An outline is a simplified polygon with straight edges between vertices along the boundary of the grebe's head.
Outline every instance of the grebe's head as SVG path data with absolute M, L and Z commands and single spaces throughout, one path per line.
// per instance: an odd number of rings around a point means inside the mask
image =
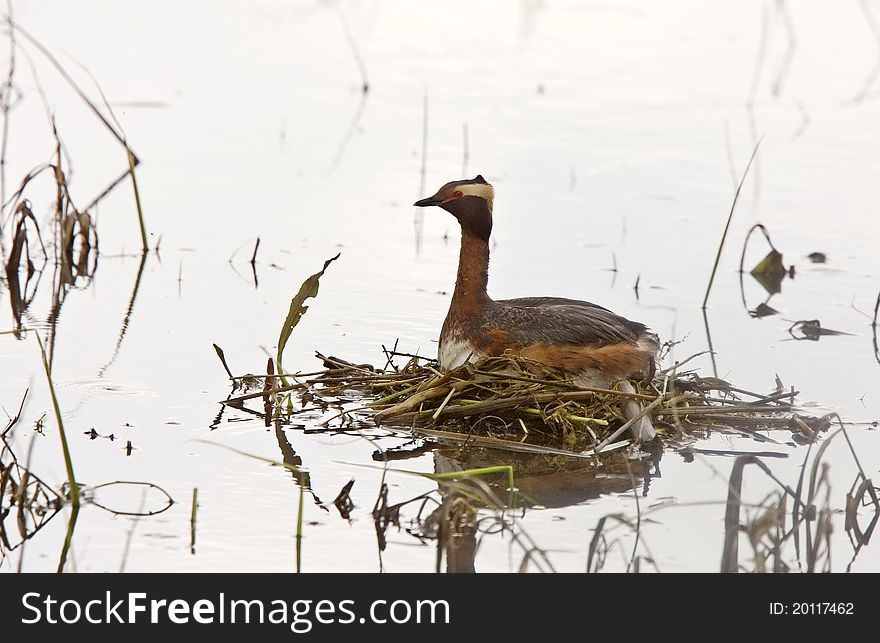
M 463 231 L 471 233 L 488 240 L 492 226 L 492 214 L 494 195 L 494 188 L 480 174 L 472 179 L 450 182 L 441 187 L 433 196 L 418 201 L 413 204 L 418 207 L 439 206 L 452 214 L 457 218 L 462 227 Z

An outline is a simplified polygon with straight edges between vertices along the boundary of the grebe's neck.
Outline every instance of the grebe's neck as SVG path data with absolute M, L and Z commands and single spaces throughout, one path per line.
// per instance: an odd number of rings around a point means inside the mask
M 489 255 L 488 239 L 476 234 L 467 228 L 463 228 L 457 277 L 450 310 L 471 311 L 478 309 L 490 301 L 487 291 Z

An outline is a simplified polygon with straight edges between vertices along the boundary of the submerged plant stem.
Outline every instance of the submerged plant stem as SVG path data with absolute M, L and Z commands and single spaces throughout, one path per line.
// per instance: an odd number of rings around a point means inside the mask
M 77 503 L 73 504 L 71 513 L 68 520 L 68 524 L 64 542 L 63 543 L 56 572 L 59 574 L 63 573 L 65 567 L 72 543 L 72 540 L 76 524 L 80 507 L 78 500 Z
M 191 519 L 191 544 L 190 548 L 191 554 L 195 555 L 196 531 L 196 524 L 198 505 L 198 488 L 194 486 L 192 494 Z
M 303 517 L 304 495 L 304 485 L 300 483 L 298 486 L 299 488 L 299 493 L 297 517 L 296 532 L 296 572 L 301 573 L 301 554 L 302 532 Z
M 72 461 L 69 449 L 59 404 L 56 395 L 45 350 L 39 334 L 35 332 L 41 353 L 42 361 L 52 401 L 58 427 L 63 453 L 68 480 L 70 499 L 75 511 L 79 507 L 80 503 L 79 492 L 73 469 Z

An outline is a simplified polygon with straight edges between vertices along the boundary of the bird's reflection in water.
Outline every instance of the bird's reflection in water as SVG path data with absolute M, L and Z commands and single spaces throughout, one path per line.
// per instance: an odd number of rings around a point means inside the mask
M 495 477 L 479 476 L 456 483 L 441 483 L 438 487 L 440 502 L 427 516 L 421 516 L 419 522 L 420 535 L 437 541 L 437 572 L 444 568 L 447 573 L 472 573 L 476 571 L 475 560 L 480 542 L 485 537 L 504 532 L 522 549 L 523 559 L 520 568 L 525 569 L 530 563 L 540 569 L 552 568 L 543 551 L 516 526 L 513 515 L 532 510 L 567 507 L 587 502 L 608 494 L 635 492 L 645 496 L 648 492 L 651 479 L 660 475 L 660 450 L 643 453 L 644 457 L 629 459 L 622 453 L 610 456 L 599 465 L 595 462 L 559 456 L 537 456 L 529 454 L 511 454 L 494 450 L 450 447 L 437 449 L 434 453 L 434 472 L 439 474 L 506 465 L 513 466 L 517 493 L 513 497 L 513 507 L 506 491 L 506 477 L 503 473 Z M 445 566 L 440 563 L 445 555 Z

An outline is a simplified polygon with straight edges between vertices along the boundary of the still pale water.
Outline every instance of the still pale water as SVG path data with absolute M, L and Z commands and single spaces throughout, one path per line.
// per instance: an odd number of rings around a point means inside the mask
M 409 204 L 421 195 L 424 122 L 427 102 L 426 193 L 448 180 L 481 173 L 497 187 L 490 292 L 498 298 L 549 294 L 591 300 L 654 327 L 679 359 L 708 348 L 700 304 L 735 184 L 758 137 L 765 136 L 740 200 L 707 312 L 718 375 L 751 390 L 772 390 L 777 377 L 799 391 L 806 414 L 841 413 L 867 477 L 878 476 L 880 439 L 871 424 L 880 417 L 880 365 L 874 353 L 870 318 L 879 287 L 876 257 L 880 159 L 878 39 L 860 3 L 688 2 L 342 2 L 168 3 L 14 2 L 15 20 L 50 48 L 99 103 L 81 63 L 98 79 L 142 164 L 137 175 L 152 245 L 162 243 L 141 268 L 131 186 L 122 183 L 96 210 L 101 253 L 94 279 L 71 288 L 51 328 L 52 284 L 44 282 L 21 323 L 55 335 L 53 371 L 79 482 L 92 486 L 115 480 L 145 480 L 163 486 L 177 502 L 161 515 L 136 520 L 87 505 L 80 514 L 67 570 L 293 571 L 298 488 L 290 473 L 217 447 L 207 441 L 278 460 L 279 439 L 259 418 L 229 409 L 216 421 L 229 386 L 210 344 L 223 346 L 233 372 L 261 372 L 295 290 L 325 259 L 341 251 L 284 355 L 287 369 L 314 370 L 314 349 L 358 362 L 382 363 L 380 344 L 432 355 L 453 284 L 458 247 L 455 221 L 439 210 L 418 219 Z M 284 435 L 309 472 L 312 491 L 330 510 L 306 498 L 302 569 L 308 571 L 433 571 L 436 547 L 392 526 L 381 562 L 371 513 L 381 481 L 372 453 L 407 442 L 374 429 L 363 435 L 313 433 L 290 427 Z M 662 571 L 717 571 L 721 555 L 724 507 L 732 457 L 665 452 L 640 500 L 640 510 L 665 504 L 642 529 L 643 551 Z M 629 476 L 578 471 L 517 480 L 541 502 L 516 521 L 559 571 L 583 571 L 594 527 L 608 513 L 636 514 Z M 126 167 L 118 145 L 34 49 L 30 52 L 73 165 L 72 196 L 85 204 Z M 12 443 L 23 458 L 38 418 L 47 411 L 45 434 L 34 439 L 31 468 L 58 489 L 66 477 L 35 339 L 0 335 L 0 403 L 12 416 L 27 386 L 32 395 Z M 768 302 L 779 314 L 754 320 L 743 306 L 736 269 L 745 232 L 761 221 L 795 273 Z M 18 56 L 15 81 L 24 98 L 10 113 L 7 196 L 30 168 L 51 158 L 55 146 L 26 60 Z M 702 450 L 775 451 L 790 456 L 765 460 L 777 477 L 794 487 L 806 452 L 778 431 L 769 445 L 746 436 L 712 435 L 691 446 Z M 2 562 L 5 569 L 54 570 L 67 525 L 61 515 Z M 479 572 L 517 570 L 523 551 L 504 534 L 483 535 L 474 565 Z M 421 471 L 511 461 L 505 454 L 461 454 L 448 447 L 391 465 Z M 856 471 L 844 440 L 837 437 L 827 450 L 833 507 L 842 508 Z M 389 472 L 389 504 L 436 489 L 431 481 Z M 796 320 L 813 319 L 847 334 L 794 342 L 785 330 Z M 101 500 L 127 512 L 162 504 L 158 495 L 117 490 Z M 833 536 L 832 569 L 843 571 L 853 554 L 840 515 Z M 765 476 L 747 468 L 744 500 L 758 503 L 774 488 Z M 331 502 L 352 477 L 355 508 L 347 522 Z M 625 570 L 633 538 L 617 528 L 626 555 L 610 551 L 604 569 Z M 861 550 L 851 569 L 880 570 L 877 545 Z M 48 189 L 32 206 L 47 231 L 53 196 Z M 747 274 L 744 295 L 751 310 L 768 296 Z M 190 500 L 198 489 L 197 545 L 190 549 Z M 746 266 L 762 258 L 766 246 L 755 236 Z M 248 263 L 256 237 L 260 238 L 256 285 Z M 705 355 L 692 363 L 711 376 L 714 365 Z M 357 56 L 363 60 L 370 91 L 364 94 Z M 812 264 L 805 255 L 826 252 L 828 263 Z M 403 511 L 403 526 L 417 513 L 414 506 Z M 90 430 L 119 439 L 88 439 Z

